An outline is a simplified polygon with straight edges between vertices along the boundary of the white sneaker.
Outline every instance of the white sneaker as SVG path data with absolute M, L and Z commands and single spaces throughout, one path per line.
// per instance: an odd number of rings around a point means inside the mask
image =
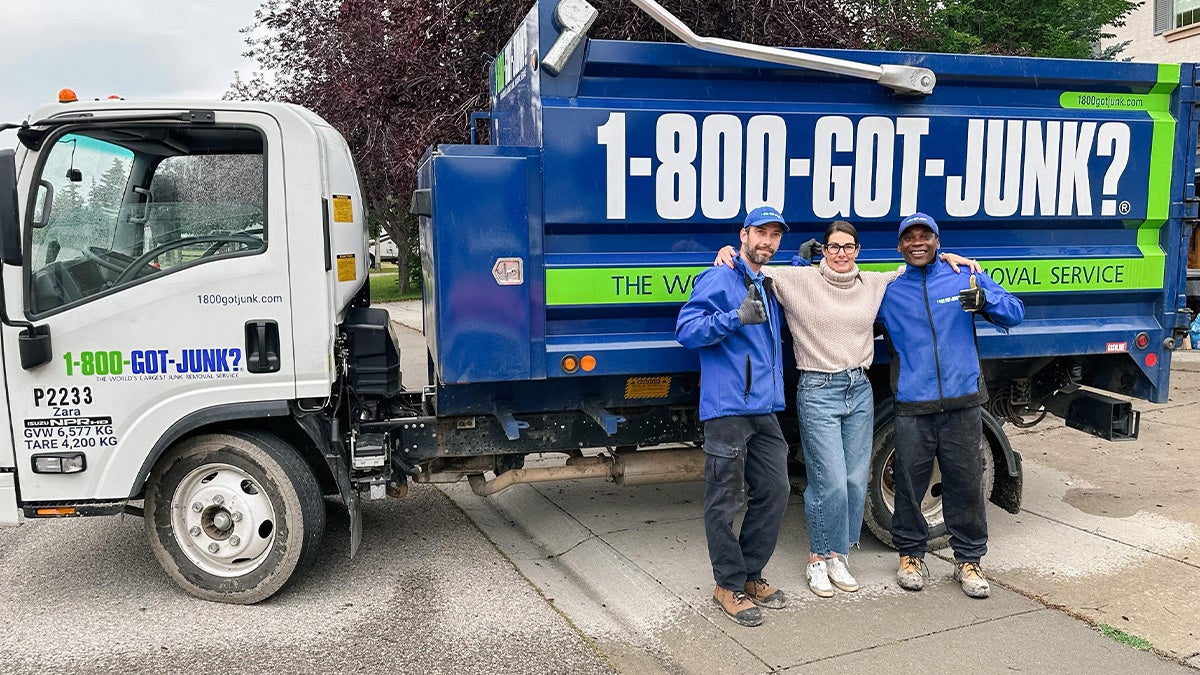
M 834 594 L 830 581 L 825 561 L 816 561 L 808 564 L 806 570 L 806 576 L 810 590 L 817 596 L 825 598 L 832 597 Z
M 846 592 L 856 592 L 860 588 L 858 583 L 848 570 L 847 565 L 848 559 L 836 553 L 833 557 L 826 560 L 829 581 L 839 589 Z

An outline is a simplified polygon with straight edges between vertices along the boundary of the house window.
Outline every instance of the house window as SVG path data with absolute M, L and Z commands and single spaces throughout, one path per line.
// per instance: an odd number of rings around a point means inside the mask
M 1154 31 L 1156 35 L 1173 29 L 1200 23 L 1200 0 L 1155 0 L 1154 7 Z
M 1196 23 L 1200 23 L 1200 0 L 1175 0 L 1175 18 L 1174 27 L 1184 27 Z

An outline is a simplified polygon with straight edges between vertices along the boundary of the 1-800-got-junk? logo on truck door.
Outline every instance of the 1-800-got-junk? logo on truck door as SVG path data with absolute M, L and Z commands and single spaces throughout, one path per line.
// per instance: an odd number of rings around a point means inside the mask
M 173 350 L 163 349 L 107 350 L 88 350 L 63 353 L 62 358 L 66 376 L 96 377 L 102 381 L 115 381 L 157 379 L 185 379 L 235 377 L 243 370 L 242 361 L 243 353 L 241 347 L 227 348 L 189 348 Z

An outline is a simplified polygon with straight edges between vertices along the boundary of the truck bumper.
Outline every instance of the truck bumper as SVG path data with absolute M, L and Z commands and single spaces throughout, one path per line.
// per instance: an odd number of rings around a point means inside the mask
M 16 489 L 15 474 L 9 473 L 0 473 L 0 526 L 16 526 L 20 524 Z

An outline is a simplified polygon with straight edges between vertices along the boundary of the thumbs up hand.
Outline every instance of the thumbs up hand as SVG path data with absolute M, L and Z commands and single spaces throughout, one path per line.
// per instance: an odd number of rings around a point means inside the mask
M 961 291 L 959 295 L 959 301 L 965 311 L 972 312 L 977 312 L 983 308 L 986 302 L 986 294 L 983 288 L 977 286 L 976 275 L 972 274 L 970 278 L 970 287 Z
M 801 244 L 798 251 L 798 256 L 806 261 L 811 265 L 815 257 L 820 254 L 822 248 L 822 244 L 814 238 L 813 237 Z
M 756 286 L 751 286 L 747 295 L 737 310 L 737 314 L 739 319 L 743 325 L 759 324 L 764 323 L 767 319 L 766 311 Z

